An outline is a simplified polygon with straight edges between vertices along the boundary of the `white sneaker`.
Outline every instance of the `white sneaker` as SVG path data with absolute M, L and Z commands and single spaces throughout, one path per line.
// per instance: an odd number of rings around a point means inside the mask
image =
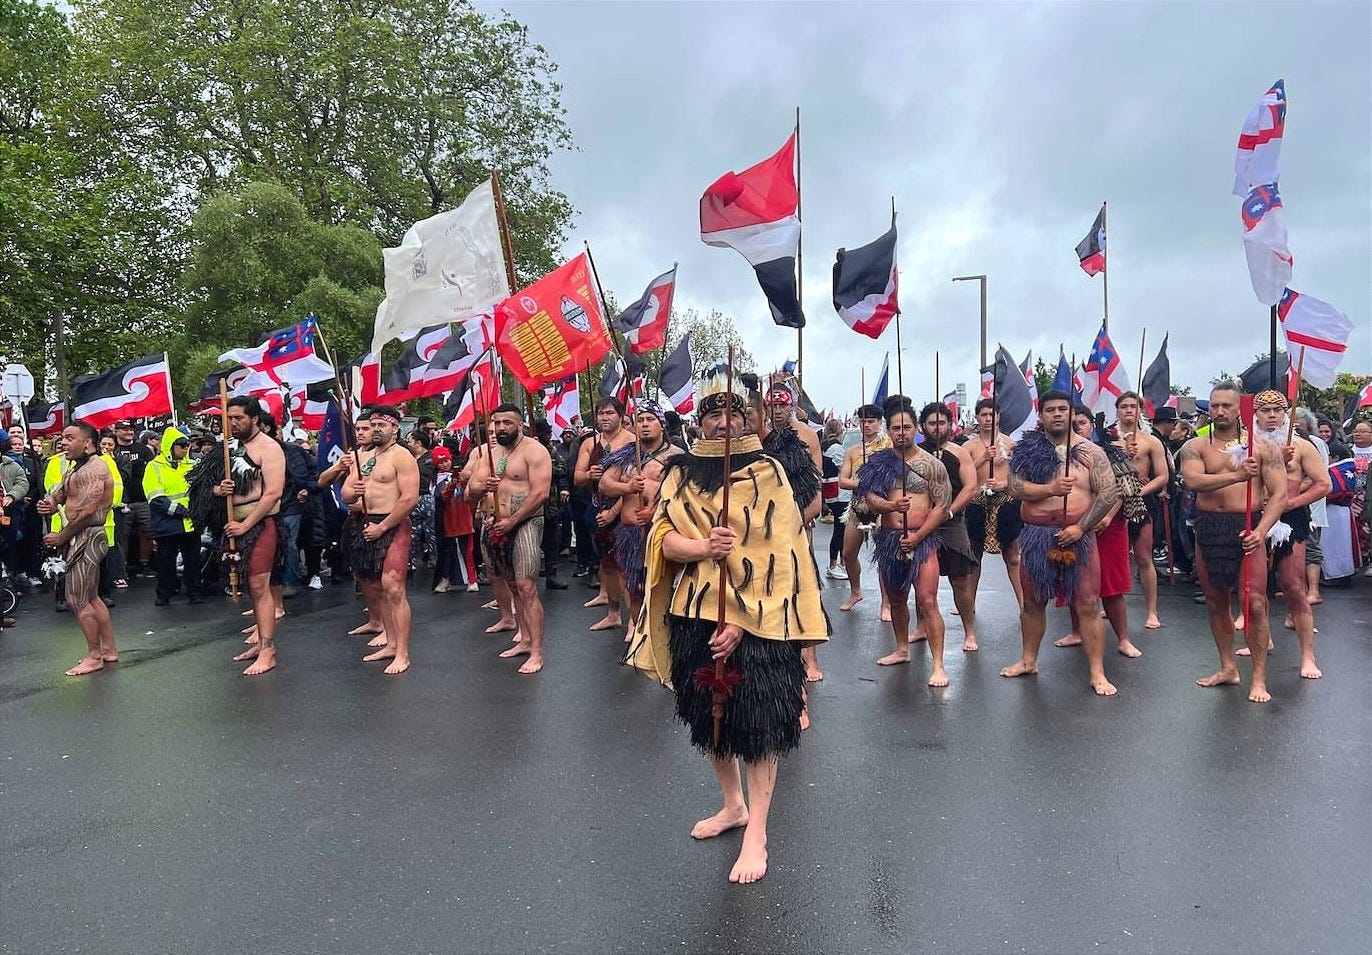
M 311 577 L 308 583 L 308 589 L 315 590 L 319 590 L 323 589 L 323 584 L 320 575 L 316 575 Z
M 472 593 L 479 592 L 479 585 L 475 582 L 467 584 L 466 591 Z
M 842 566 L 828 568 L 826 576 L 832 579 L 845 580 L 849 580 L 848 575 Z
M 451 588 L 448 579 L 441 579 L 433 589 L 434 593 L 439 594 L 448 593 Z

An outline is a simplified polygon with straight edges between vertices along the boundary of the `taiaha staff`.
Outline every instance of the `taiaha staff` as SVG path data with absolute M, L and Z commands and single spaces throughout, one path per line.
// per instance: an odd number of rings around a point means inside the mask
M 335 383 L 343 402 L 343 408 L 347 421 L 347 425 L 355 429 L 354 408 L 350 390 L 343 386 L 340 371 L 324 338 L 319 324 L 316 320 L 315 331 L 315 338 L 324 353 L 326 362 L 333 368 Z M 362 473 L 360 454 L 356 440 L 349 440 L 349 429 L 346 425 L 342 430 L 342 438 L 346 453 L 351 450 L 356 470 L 356 474 L 359 478 Z M 359 496 L 359 501 L 364 514 L 368 511 L 364 489 Z
M 484 382 L 479 379 L 474 390 L 474 402 L 477 411 L 482 417 L 486 426 L 486 432 L 484 444 L 488 461 L 488 470 L 492 477 L 502 478 L 503 474 L 496 473 L 491 446 L 491 440 L 493 436 L 491 417 L 485 401 L 485 387 Z M 498 492 L 491 495 L 492 506 L 494 516 L 497 521 L 501 519 Z M 494 352 L 490 352 L 490 359 L 492 379 L 494 381 L 495 359 Z M 474 367 L 473 372 L 479 371 Z M 469 383 L 473 380 L 469 376 Z
M 1143 388 L 1144 365 L 1146 342 L 1146 326 L 1142 332 L 1141 336 L 1139 366 L 1138 387 L 1140 394 L 1142 394 Z
M 726 423 L 723 452 L 723 476 L 720 511 L 717 526 L 729 528 L 729 502 L 732 473 L 731 463 L 734 365 L 734 349 L 730 342 L 727 353 L 725 408 Z M 719 745 L 725 701 L 732 691 L 732 687 L 725 674 L 725 656 L 715 659 L 713 675 L 711 712 L 713 720 L 712 740 L 715 747 Z M 728 572 L 727 556 L 719 560 L 716 637 L 722 633 L 726 625 Z
M 1295 400 L 1288 394 L 1291 405 L 1288 414 L 1288 430 L 1285 444 L 1289 447 L 1293 442 L 1295 422 Z M 1295 378 L 1298 397 L 1299 384 L 1303 373 L 1303 364 L 1307 349 L 1302 345 L 1298 360 Z
M 225 480 L 232 480 L 231 454 L 229 445 L 230 433 L 228 410 L 228 391 L 226 379 L 221 377 L 219 384 L 221 412 L 221 428 L 223 439 L 224 474 Z M 228 568 L 231 599 L 237 604 L 239 597 L 239 576 L 237 566 L 239 559 L 236 538 L 225 534 L 228 552 L 225 556 Z M 226 520 L 231 523 L 234 519 L 232 495 L 226 495 Z

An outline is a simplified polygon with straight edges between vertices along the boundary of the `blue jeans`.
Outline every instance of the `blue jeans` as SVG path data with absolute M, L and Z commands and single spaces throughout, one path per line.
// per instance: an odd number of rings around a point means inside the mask
M 300 549 L 298 545 L 298 536 L 303 516 L 302 512 L 279 516 L 279 531 L 285 538 L 285 554 L 282 581 L 284 587 L 297 587 L 301 584 L 300 565 Z

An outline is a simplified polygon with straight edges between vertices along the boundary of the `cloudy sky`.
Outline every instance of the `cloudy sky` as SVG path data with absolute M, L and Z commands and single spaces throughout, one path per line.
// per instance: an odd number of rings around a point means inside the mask
M 934 351 L 940 355 L 942 389 L 977 384 L 979 299 L 976 283 L 952 284 L 954 275 L 989 274 L 989 337 L 1021 358 L 1027 350 L 1056 362 L 1060 342 L 1083 360 L 1102 318 L 1101 280 L 1079 270 L 1073 249 L 1089 229 L 1102 200 L 1109 201 L 1110 331 L 1136 385 L 1141 334 L 1147 329 L 1147 364 L 1169 331 L 1173 381 L 1203 391 L 1219 370 L 1239 371 L 1267 347 L 1267 312 L 1251 291 L 1242 248 L 1238 198 L 1231 195 L 1235 142 L 1245 114 L 1277 77 L 1285 77 L 1289 104 L 1281 183 L 1295 265 L 1293 288 L 1336 304 L 1356 325 L 1343 370 L 1372 373 L 1372 86 L 1372 16 L 1366 3 L 1026 3 L 479 3 L 514 14 L 557 62 L 576 150 L 556 157 L 552 175 L 579 211 L 569 256 L 590 240 L 603 281 L 622 303 L 635 299 L 650 278 L 680 261 L 677 307 L 717 308 L 733 317 L 764 370 L 795 356 L 794 332 L 773 327 L 750 266 L 736 253 L 699 242 L 698 196 L 715 178 L 773 154 L 791 132 L 795 106 L 801 107 L 806 388 L 820 408 L 855 406 L 860 366 L 871 383 L 886 351 L 894 352 L 894 328 L 876 343 L 845 328 L 831 306 L 831 271 L 837 247 L 862 245 L 886 230 L 892 195 L 899 210 L 905 389 L 919 400 L 935 398 Z

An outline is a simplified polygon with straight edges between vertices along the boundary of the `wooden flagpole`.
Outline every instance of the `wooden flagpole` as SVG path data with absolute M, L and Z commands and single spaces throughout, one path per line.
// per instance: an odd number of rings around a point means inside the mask
M 800 106 L 795 108 L 795 136 L 796 140 L 795 159 L 797 198 L 797 220 L 801 223 L 797 238 L 796 266 L 797 299 L 803 316 L 803 221 L 801 213 L 801 128 Z M 803 327 L 797 329 L 797 347 L 796 378 L 798 391 L 803 391 L 803 373 L 804 369 L 803 346 Z
M 583 240 L 583 244 L 592 275 L 603 318 L 608 324 L 609 320 L 608 305 L 604 295 L 603 290 L 588 241 Z M 625 376 L 624 383 L 626 397 L 632 398 L 632 383 L 629 377 L 629 365 L 612 327 L 606 323 L 604 327 L 609 338 L 613 351 L 623 364 Z
M 324 354 L 325 360 L 334 370 L 335 383 L 343 402 L 343 410 L 346 417 L 346 423 L 341 430 L 345 453 L 350 451 L 353 456 L 357 475 L 361 474 L 360 452 L 355 442 L 349 439 L 349 428 L 355 428 L 353 399 L 350 390 L 343 386 L 340 371 L 322 333 L 322 326 L 316 320 L 315 337 Z M 360 499 L 364 513 L 366 512 L 365 491 Z
M 1288 414 L 1288 430 L 1285 443 L 1288 447 L 1293 443 L 1295 420 L 1295 402 L 1293 399 Z M 1297 398 L 1299 395 L 1299 386 L 1303 372 L 1303 366 L 1306 353 L 1306 347 L 1302 346 L 1300 352 L 1296 372 Z
M 219 383 L 220 399 L 222 443 L 224 462 L 224 480 L 232 480 L 232 468 L 229 442 L 231 437 L 228 410 L 228 391 L 226 378 L 221 377 Z M 230 594 L 233 602 L 237 604 L 239 597 L 239 581 L 237 543 L 236 538 L 226 535 L 228 552 L 225 556 L 228 567 Z M 230 522 L 234 520 L 232 495 L 225 497 L 226 507 L 226 520 Z
M 1137 388 L 1141 397 L 1143 393 L 1143 382 L 1146 339 L 1146 327 L 1144 327 L 1141 336 L 1139 366 L 1139 375 L 1137 381 Z
M 509 230 L 507 212 L 499 177 L 498 170 L 491 169 L 490 174 L 507 276 L 507 282 L 512 296 L 519 289 L 511 240 Z M 526 391 L 526 402 L 532 419 L 532 393 Z M 504 386 L 502 365 L 501 389 L 502 395 Z
M 939 403 L 942 399 L 941 390 L 940 367 L 940 359 L 939 352 L 936 348 L 935 353 L 935 387 L 934 402 Z
M 732 341 L 727 348 L 726 395 L 725 415 L 727 421 L 724 438 L 723 457 L 724 480 L 721 491 L 721 504 L 717 527 L 729 527 L 729 503 L 732 469 L 732 425 L 733 403 L 734 351 Z M 712 695 L 713 743 L 718 747 L 722 726 L 724 703 L 728 693 L 725 678 L 725 658 L 717 658 L 715 662 L 713 691 Z M 722 632 L 726 624 L 728 576 L 727 557 L 718 561 L 716 634 Z

